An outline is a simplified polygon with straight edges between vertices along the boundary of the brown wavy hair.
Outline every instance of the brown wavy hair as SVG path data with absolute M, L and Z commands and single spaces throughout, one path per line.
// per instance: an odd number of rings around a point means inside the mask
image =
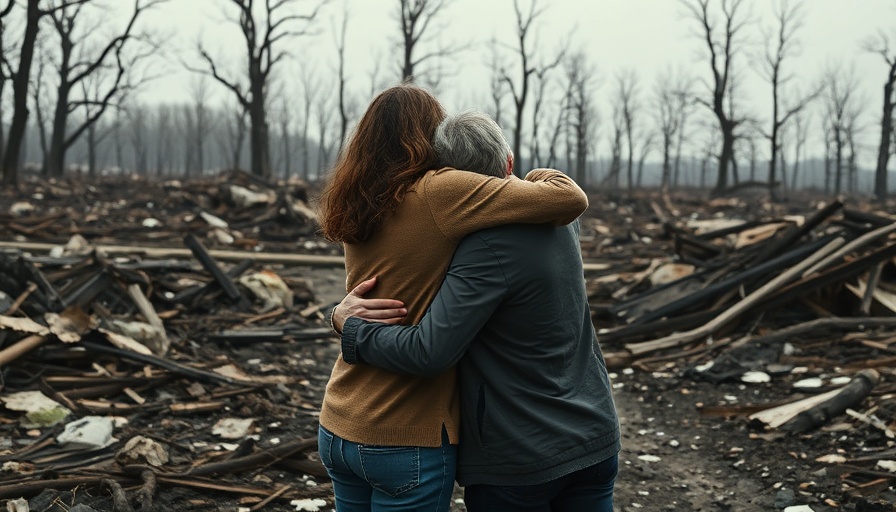
M 409 84 L 401 84 L 382 91 L 371 103 L 359 122 L 330 174 L 320 199 L 320 219 L 322 235 L 331 241 L 357 243 L 365 241 L 380 228 L 386 215 L 394 209 L 401 200 L 405 191 L 427 171 L 435 167 L 436 157 L 432 142 L 435 130 L 446 114 L 442 106 L 435 97 L 422 88 Z

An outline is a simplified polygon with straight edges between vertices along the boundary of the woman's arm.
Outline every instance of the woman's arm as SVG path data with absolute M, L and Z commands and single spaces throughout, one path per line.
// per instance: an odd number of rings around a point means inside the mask
M 426 175 L 420 182 L 421 191 L 424 195 L 434 220 L 445 236 L 452 240 L 458 241 L 465 236 L 478 230 L 505 224 L 524 223 L 552 223 L 556 225 L 570 224 L 588 208 L 588 200 L 586 194 L 570 177 L 559 171 L 547 169 L 532 170 L 523 181 L 512 176 L 505 179 L 460 170 L 444 169 Z

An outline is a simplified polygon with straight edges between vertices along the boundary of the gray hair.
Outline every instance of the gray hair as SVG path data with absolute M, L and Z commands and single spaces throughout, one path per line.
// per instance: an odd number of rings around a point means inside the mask
M 440 165 L 504 178 L 507 170 L 507 159 L 512 153 L 501 129 L 494 120 L 484 113 L 473 110 L 468 110 L 446 117 L 437 128 L 434 137 L 433 143 Z

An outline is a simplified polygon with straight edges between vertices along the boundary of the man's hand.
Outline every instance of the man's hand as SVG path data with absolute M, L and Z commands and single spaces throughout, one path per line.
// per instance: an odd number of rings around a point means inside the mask
M 332 324 L 337 333 L 341 334 L 344 323 L 348 317 L 355 316 L 373 322 L 395 324 L 403 320 L 407 312 L 402 301 L 390 299 L 364 299 L 363 295 L 375 287 L 377 278 L 374 277 L 360 283 L 334 308 L 332 316 Z

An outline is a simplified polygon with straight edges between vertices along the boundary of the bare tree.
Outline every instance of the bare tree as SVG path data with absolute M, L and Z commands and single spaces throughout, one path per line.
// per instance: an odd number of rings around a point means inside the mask
M 174 146 L 173 139 L 174 132 L 173 117 L 173 111 L 171 105 L 158 104 L 155 110 L 155 143 L 156 155 L 155 170 L 157 176 L 165 176 L 171 169 Z
M 530 0 L 528 11 L 523 12 L 519 4 L 519 0 L 514 0 L 514 7 L 517 24 L 517 51 L 520 59 L 519 76 L 519 82 L 515 82 L 507 68 L 502 66 L 500 71 L 502 79 L 508 86 L 515 106 L 515 124 L 513 130 L 513 149 L 515 156 L 514 171 L 517 175 L 521 175 L 523 165 L 521 149 L 523 129 L 523 119 L 528 100 L 531 76 L 541 69 L 556 67 L 563 58 L 566 50 L 565 44 L 557 52 L 553 59 L 539 65 L 534 63 L 534 50 L 530 48 L 530 42 L 529 38 L 532 33 L 533 23 L 545 10 L 537 8 L 538 0 Z
M 613 107 L 613 129 L 611 141 L 611 159 L 609 172 L 602 182 L 608 184 L 615 189 L 619 189 L 622 170 L 622 151 L 623 139 L 625 131 L 625 119 L 622 107 L 616 102 Z
M 880 142 L 878 148 L 878 156 L 875 170 L 874 187 L 874 193 L 877 200 L 882 202 L 886 200 L 888 193 L 888 165 L 891 152 L 891 146 L 893 138 L 894 93 L 894 85 L 896 85 L 896 51 L 890 47 L 890 40 L 888 35 L 881 31 L 876 37 L 866 41 L 864 45 L 866 50 L 880 55 L 888 67 L 888 74 L 884 82 L 883 97 L 883 104 L 881 118 Z
M 331 145 L 329 142 L 333 110 L 328 101 L 319 101 L 317 105 L 316 116 L 318 132 L 318 153 L 317 168 L 315 174 L 315 178 L 320 178 L 330 166 Z
M 686 120 L 690 96 L 690 77 L 681 72 L 675 73 L 670 69 L 658 75 L 654 88 L 654 107 L 657 117 L 660 143 L 663 157 L 661 187 L 663 193 L 667 193 L 673 181 L 672 170 L 673 156 L 676 158 L 676 165 L 680 157 L 680 150 L 675 156 L 673 154 L 674 146 L 683 144 L 683 138 L 684 124 Z
M 50 141 L 47 168 L 50 175 L 62 176 L 65 166 L 65 157 L 68 150 L 91 125 L 99 120 L 122 88 L 132 87 L 125 75 L 129 68 L 147 54 L 124 55 L 124 47 L 137 36 L 132 32 L 138 17 L 148 9 L 164 0 L 134 0 L 132 13 L 125 26 L 119 33 L 103 43 L 94 42 L 89 34 L 97 33 L 98 17 L 82 30 L 77 30 L 83 20 L 83 7 L 94 5 L 101 7 L 97 1 L 89 0 L 79 4 L 60 8 L 51 12 L 49 18 L 52 22 L 59 45 L 58 50 L 56 100 L 52 123 L 52 136 Z M 97 90 L 95 96 L 74 97 L 79 85 L 96 74 L 105 74 L 107 86 L 102 90 Z M 69 114 L 80 107 L 85 111 L 81 122 L 72 126 Z M 99 50 L 94 53 L 84 48 L 89 45 L 96 46 Z M 89 91 L 81 87 L 81 92 Z
M 312 76 L 312 68 L 309 64 L 301 68 L 301 73 L 299 77 L 302 88 L 302 105 L 300 126 L 301 126 L 300 136 L 301 152 L 302 158 L 301 162 L 302 168 L 301 175 L 307 182 L 310 178 L 310 146 L 309 139 L 310 135 L 309 128 L 312 116 L 312 108 L 318 100 L 319 92 L 321 90 L 320 83 Z
M 4 147 L 0 185 L 8 187 L 18 187 L 18 167 L 29 114 L 28 103 L 31 69 L 40 25 L 42 18 L 69 6 L 83 3 L 88 0 L 61 0 L 58 4 L 45 8 L 40 8 L 40 0 L 25 0 L 25 26 L 17 55 L 17 67 L 13 69 L 8 59 L 4 58 L 4 74 L 11 77 L 13 88 L 13 115 L 8 134 Z M 0 12 L 1 17 L 4 21 L 17 3 L 12 0 L 7 0 L 7 4 Z
M 641 188 L 643 181 L 643 173 L 646 160 L 648 156 L 652 153 L 655 148 L 656 138 L 656 131 L 649 129 L 645 129 L 640 134 L 641 143 L 639 147 L 638 158 L 638 163 L 636 177 L 636 188 Z
M 794 150 L 793 171 L 791 175 L 791 190 L 797 190 L 798 184 L 798 176 L 803 154 L 808 138 L 808 133 L 809 117 L 804 110 L 795 115 L 793 124 L 794 136 L 794 142 L 793 146 Z
M 624 124 L 624 131 L 627 142 L 627 184 L 628 192 L 631 196 L 634 186 L 634 178 L 633 174 L 634 164 L 634 142 L 635 118 L 640 107 L 637 97 L 638 93 L 638 74 L 633 70 L 627 70 L 620 73 L 617 77 L 617 96 L 616 100 L 621 110 L 622 119 Z
M 499 126 L 502 126 L 502 118 L 504 101 L 507 91 L 506 84 L 502 78 L 501 71 L 501 56 L 498 50 L 497 40 L 492 39 L 490 45 L 490 59 L 487 64 L 490 71 L 490 97 L 492 108 L 490 114 Z
M 857 117 L 852 114 L 858 110 L 858 98 L 856 94 L 856 79 L 853 71 L 845 71 L 841 68 L 832 68 L 827 71 L 825 80 L 826 86 L 824 106 L 825 125 L 828 133 L 830 152 L 833 168 L 833 194 L 840 194 L 843 183 L 843 167 L 844 150 L 848 144 L 847 137 L 850 127 L 851 118 Z
M 227 0 L 228 4 L 235 7 L 238 15 L 236 20 L 247 48 L 245 77 L 241 80 L 227 77 L 218 67 L 212 55 L 200 44 L 199 52 L 207 67 L 204 71 L 233 93 L 241 108 L 248 114 L 250 125 L 251 172 L 256 176 L 270 176 L 270 153 L 267 108 L 267 91 L 272 69 L 287 57 L 287 52 L 278 48 L 285 39 L 307 35 L 314 20 L 327 0 L 315 0 L 315 4 L 307 14 L 296 14 L 297 0 L 266 0 L 260 17 L 254 7 L 254 0 Z
M 428 35 L 432 24 L 454 0 L 398 0 L 399 4 L 397 16 L 401 31 L 400 47 L 402 58 L 400 65 L 401 69 L 401 76 L 403 81 L 413 82 L 426 73 L 440 72 L 442 64 L 438 64 L 424 71 L 423 66 L 430 61 L 439 60 L 457 53 L 463 48 L 458 46 L 441 47 L 421 54 L 420 45 Z M 443 33 L 442 27 L 432 25 L 436 33 Z M 439 78 L 430 77 L 428 82 L 438 84 Z
M 567 92 L 565 102 L 566 119 L 570 136 L 567 143 L 568 151 L 575 156 L 574 176 L 577 182 L 583 186 L 587 185 L 587 163 L 592 147 L 592 141 L 596 139 L 597 111 L 592 98 L 593 90 L 596 86 L 596 72 L 593 67 L 588 64 L 584 53 L 576 53 L 565 59 L 565 69 L 567 84 Z M 555 131 L 554 141 L 558 137 Z M 555 141 L 550 146 L 554 147 Z
M 541 120 L 543 116 L 543 106 L 550 83 L 549 73 L 562 62 L 558 60 L 549 66 L 538 68 L 534 74 L 534 88 L 533 86 L 534 100 L 532 114 L 531 155 L 531 167 L 539 167 L 542 165 L 541 150 Z
M 292 173 L 292 156 L 293 152 L 292 141 L 292 125 L 293 121 L 292 114 L 293 113 L 291 104 L 284 95 L 283 99 L 278 110 L 278 123 L 281 146 L 281 151 L 277 168 L 282 169 L 284 177 L 289 177 Z
M 371 59 L 372 65 L 367 74 L 369 82 L 368 98 L 371 99 L 375 97 L 380 90 L 384 89 L 387 82 L 383 79 L 384 57 L 382 51 L 376 51 L 374 57 Z
M 147 174 L 149 170 L 149 142 L 148 110 L 145 105 L 133 105 L 127 109 L 129 128 L 129 135 L 134 157 L 133 169 L 136 174 Z
M 206 162 L 205 157 L 208 140 L 213 128 L 213 112 L 209 106 L 209 81 L 205 75 L 198 75 L 191 80 L 190 86 L 191 106 L 187 111 L 191 120 L 189 124 L 192 128 L 189 138 L 191 142 L 186 152 L 191 153 L 195 152 L 195 156 L 189 159 L 193 165 L 187 170 L 188 176 L 193 170 L 201 174 L 206 170 Z
M 338 143 L 338 151 L 341 152 L 342 146 L 345 142 L 346 135 L 348 127 L 348 116 L 346 100 L 346 84 L 345 61 L 346 38 L 349 19 L 349 12 L 347 6 L 343 8 L 343 14 L 340 29 L 335 31 L 336 46 L 338 62 L 337 69 L 337 79 L 338 103 L 340 127 Z
M 796 51 L 798 42 L 795 35 L 802 25 L 803 12 L 800 4 L 791 4 L 789 0 L 778 0 L 775 7 L 776 29 L 765 31 L 764 38 L 766 42 L 762 70 L 765 78 L 772 86 L 772 120 L 770 130 L 766 135 L 770 145 L 768 172 L 768 188 L 770 200 L 776 200 L 777 162 L 782 143 L 780 134 L 788 121 L 807 106 L 820 92 L 820 88 L 809 94 L 800 97 L 790 105 L 785 107 L 781 103 L 782 90 L 794 76 L 783 69 L 784 61 Z M 786 184 L 786 177 L 782 183 Z
M 13 76 L 8 54 L 12 51 L 7 44 L 7 19 L 16 3 L 12 0 L 8 0 L 7 4 L 0 13 L 0 120 L 5 119 L 4 111 L 5 101 L 5 93 L 7 82 L 11 81 Z M 2 164 L 4 156 L 5 140 L 5 126 L 3 122 L 0 122 L 0 164 Z
M 672 187 L 677 188 L 680 180 L 682 156 L 684 148 L 684 144 L 688 137 L 688 122 L 695 106 L 693 90 L 693 82 L 692 78 L 688 76 L 683 76 L 676 87 L 676 98 L 677 96 L 676 108 L 680 115 L 680 123 L 675 144 L 675 153 L 672 172 Z
M 716 118 L 721 135 L 721 151 L 718 157 L 718 174 L 714 192 L 719 194 L 728 187 L 728 167 L 733 158 L 735 138 L 735 130 L 740 120 L 730 118 L 727 108 L 731 105 L 726 105 L 730 93 L 733 59 L 742 46 L 740 34 L 746 23 L 746 18 L 739 13 L 745 0 L 680 0 L 690 14 L 700 25 L 699 33 L 706 44 L 709 55 L 709 64 L 713 81 L 707 83 L 711 98 L 695 98 L 698 102 L 712 111 Z M 720 7 L 722 20 L 720 24 L 710 5 Z

